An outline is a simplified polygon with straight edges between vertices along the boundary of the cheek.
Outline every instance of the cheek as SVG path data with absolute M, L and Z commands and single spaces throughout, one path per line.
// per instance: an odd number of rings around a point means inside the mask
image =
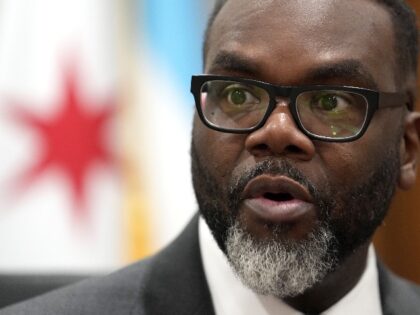
M 375 170 L 378 164 L 378 159 L 384 155 L 383 147 L 380 145 L 367 141 L 367 142 L 359 140 L 351 143 L 336 144 L 332 147 L 326 148 L 320 151 L 319 155 L 322 162 L 326 177 L 332 191 L 338 192 L 343 191 L 357 187 L 366 181 Z
M 244 136 L 224 133 L 214 131 L 202 125 L 201 122 L 195 122 L 193 133 L 193 141 L 201 163 L 206 166 L 213 177 L 222 181 L 229 180 L 233 170 L 238 163 L 244 149 Z
M 328 144 L 323 144 L 319 151 L 319 155 L 327 174 L 332 191 L 340 192 L 353 189 L 362 185 L 368 181 L 383 162 L 391 157 L 395 154 L 399 155 L 399 143 L 398 146 L 395 136 L 397 130 L 388 130 L 386 135 L 383 129 L 373 128 L 357 141 L 347 143 L 337 144 L 333 146 L 328 146 Z M 391 152 L 395 149 L 395 153 Z

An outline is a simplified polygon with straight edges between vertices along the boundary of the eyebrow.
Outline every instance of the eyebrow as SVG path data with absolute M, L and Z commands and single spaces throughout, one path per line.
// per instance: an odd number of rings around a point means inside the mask
M 260 68 L 257 63 L 252 62 L 252 60 L 234 53 L 229 52 L 225 51 L 220 51 L 216 56 L 211 65 L 210 69 L 210 73 L 219 70 L 223 70 L 233 72 L 237 72 L 252 75 L 256 75 L 259 71 Z
M 311 70 L 309 72 L 306 76 L 307 80 L 316 82 L 329 80 L 330 79 L 345 79 L 345 81 L 353 82 L 357 82 L 358 85 L 364 85 L 360 87 L 363 87 L 377 90 L 378 86 L 373 76 L 364 66 L 360 61 L 353 59 L 347 59 L 331 64 L 322 65 Z
M 372 75 L 361 62 L 355 59 L 346 59 L 334 63 L 321 65 L 309 70 L 305 75 L 304 82 L 324 82 L 328 80 L 336 79 L 357 83 L 358 86 L 377 90 L 378 86 Z M 230 72 L 236 72 L 241 74 L 259 77 L 261 70 L 260 66 L 255 62 L 239 54 L 225 51 L 220 51 L 214 59 L 210 67 L 209 72 L 212 73 L 222 70 Z

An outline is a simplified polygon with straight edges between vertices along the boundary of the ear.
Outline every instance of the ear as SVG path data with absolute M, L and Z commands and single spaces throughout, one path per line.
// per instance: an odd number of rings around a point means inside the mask
M 401 145 L 401 150 L 400 154 L 401 160 L 400 173 L 398 181 L 398 186 L 402 189 L 407 190 L 413 187 L 416 181 L 417 167 L 419 161 L 420 139 L 420 112 L 411 112 L 406 115 L 404 125 L 404 136 Z

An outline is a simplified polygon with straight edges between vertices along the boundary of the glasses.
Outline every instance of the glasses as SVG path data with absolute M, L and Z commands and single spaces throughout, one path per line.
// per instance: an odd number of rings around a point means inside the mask
M 306 86 L 279 86 L 255 80 L 213 75 L 199 75 L 192 76 L 191 91 L 194 96 L 198 114 L 204 124 L 211 129 L 229 133 L 249 133 L 263 126 L 282 98 L 286 98 L 290 112 L 298 128 L 311 139 L 335 142 L 344 142 L 356 140 L 364 134 L 376 110 L 380 108 L 405 106 L 410 102 L 405 94 L 397 93 L 384 93 L 362 88 L 343 86 L 322 85 Z

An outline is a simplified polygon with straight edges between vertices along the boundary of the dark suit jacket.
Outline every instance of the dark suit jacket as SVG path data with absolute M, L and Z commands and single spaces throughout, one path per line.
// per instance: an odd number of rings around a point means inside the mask
M 34 297 L 53 290 L 82 280 L 88 278 L 88 275 L 77 275 L 55 274 L 0 274 L 0 308 Z
M 199 250 L 197 217 L 195 217 L 177 239 L 165 249 L 153 257 L 139 262 L 113 274 L 105 277 L 87 280 L 5 309 L 0 311 L 0 315 L 17 315 L 21 314 L 42 315 L 76 315 L 80 314 L 99 315 L 132 315 L 136 314 L 153 315 L 214 315 L 211 299 L 204 273 Z M 379 274 L 382 304 L 385 315 L 411 315 L 420 314 L 420 288 L 397 277 L 380 265 Z

